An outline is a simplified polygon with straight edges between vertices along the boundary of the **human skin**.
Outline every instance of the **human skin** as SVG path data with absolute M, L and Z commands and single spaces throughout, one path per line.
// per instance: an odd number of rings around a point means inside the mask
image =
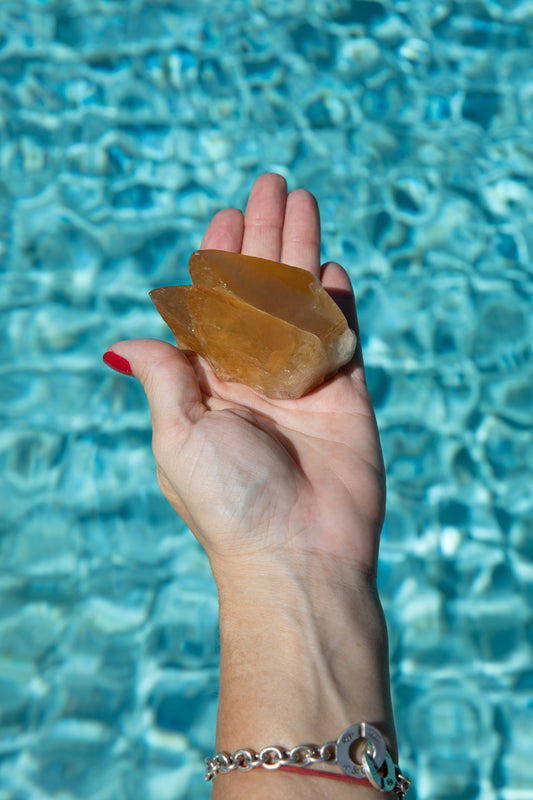
M 397 757 L 389 684 L 387 634 L 376 585 L 378 551 L 385 506 L 385 476 L 377 426 L 366 385 L 360 344 L 352 360 L 332 379 L 298 400 L 270 400 L 245 385 L 219 380 L 204 359 L 185 355 L 168 343 L 147 339 L 117 342 L 110 349 L 130 362 L 133 375 L 143 383 L 151 410 L 157 478 L 163 493 L 206 550 L 219 593 L 221 650 L 220 691 L 215 749 L 230 751 L 243 747 L 261 748 L 274 743 L 288 747 L 310 742 L 321 744 L 335 738 L 354 722 L 367 721 L 382 730 L 394 761 Z M 288 191 L 283 177 L 267 173 L 254 182 L 244 216 L 238 209 L 225 209 L 212 218 L 201 248 L 226 250 L 275 260 L 312 271 L 342 308 L 352 329 L 358 330 L 352 286 L 343 268 L 334 262 L 320 265 L 320 219 L 315 197 L 303 190 Z M 369 787 L 262 768 L 215 777 L 211 800 L 352 800 L 379 795 Z

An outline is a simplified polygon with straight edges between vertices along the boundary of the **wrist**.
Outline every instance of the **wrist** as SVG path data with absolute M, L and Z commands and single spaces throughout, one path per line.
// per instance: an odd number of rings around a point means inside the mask
M 296 573 L 286 567 L 263 562 L 261 570 L 232 572 L 232 580 L 219 580 L 221 653 L 221 680 L 217 747 L 230 750 L 243 746 L 262 747 L 275 742 L 290 746 L 305 740 L 319 742 L 334 738 L 352 723 L 366 721 L 376 725 L 385 736 L 391 753 L 396 752 L 389 694 L 388 659 L 386 626 L 373 579 L 352 573 L 343 567 L 322 564 Z

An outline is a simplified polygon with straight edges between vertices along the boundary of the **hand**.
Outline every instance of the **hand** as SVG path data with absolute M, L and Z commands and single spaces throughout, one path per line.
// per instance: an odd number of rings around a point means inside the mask
M 206 549 L 217 585 L 220 603 L 221 672 L 217 730 L 217 749 L 232 751 L 241 746 L 261 747 L 272 742 L 328 741 L 355 721 L 370 721 L 382 731 L 394 755 L 395 735 L 390 701 L 386 629 L 375 585 L 378 546 L 384 511 L 384 469 L 374 415 L 365 382 L 360 345 L 352 361 L 333 378 L 298 400 L 270 400 L 245 385 L 219 380 L 204 359 L 187 357 L 170 344 L 151 339 L 119 342 L 111 348 L 130 363 L 133 374 L 142 382 L 150 404 L 158 481 L 163 493 Z M 320 267 L 320 221 L 315 199 L 306 191 L 287 192 L 283 178 L 267 173 L 254 183 L 245 213 L 230 208 L 218 213 L 209 226 L 201 246 L 275 259 L 313 272 L 343 309 L 351 328 L 358 330 L 351 282 L 341 266 L 332 262 Z M 288 774 L 274 778 L 264 770 L 253 770 L 245 775 L 233 773 L 215 781 L 212 800 L 317 799 L 324 797 L 322 784 Z M 336 800 L 366 796 L 367 790 L 340 783 L 326 790 Z
M 384 509 L 384 471 L 376 424 L 365 382 L 360 344 L 351 363 L 325 384 L 298 400 L 271 400 L 242 384 L 220 381 L 203 358 L 188 359 L 172 345 L 154 340 L 134 340 L 117 343 L 111 348 L 129 361 L 134 375 L 143 383 L 151 409 L 154 435 L 153 444 L 159 484 L 167 499 L 205 547 L 215 572 L 244 564 L 246 569 L 264 559 L 299 561 L 315 554 L 333 563 L 340 561 L 367 575 L 374 576 Z M 279 175 L 265 174 L 254 183 L 244 217 L 237 209 L 227 209 L 215 215 L 202 241 L 202 248 L 222 249 L 281 261 L 313 272 L 342 307 L 351 328 L 357 331 L 355 304 L 349 278 L 340 265 L 332 262 L 320 267 L 320 220 L 315 198 L 303 189 L 287 193 L 285 181 Z

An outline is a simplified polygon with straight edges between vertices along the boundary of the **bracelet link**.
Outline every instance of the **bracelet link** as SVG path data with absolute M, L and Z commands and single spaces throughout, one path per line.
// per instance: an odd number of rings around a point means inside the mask
M 234 769 L 238 769 L 241 771 L 248 771 L 260 765 L 259 755 L 253 749 L 246 749 L 242 748 L 234 752 L 232 757 L 235 764 Z
M 315 763 L 322 760 L 320 754 L 320 748 L 313 744 L 306 744 L 304 745 L 298 745 L 289 751 L 289 763 L 294 764 L 298 764 L 305 766 L 311 763 Z
M 404 798 L 412 784 L 412 780 L 400 773 L 399 767 L 396 771 L 396 786 L 393 791 L 401 800 Z
M 385 774 L 381 774 L 375 767 L 374 760 L 376 749 L 372 741 L 368 740 L 363 751 L 363 769 L 366 776 L 370 783 L 377 789 L 382 792 L 391 792 L 395 787 L 397 782 L 396 777 L 396 766 L 387 750 L 385 753 L 384 764 L 386 768 Z
M 280 746 L 274 746 L 270 745 L 262 749 L 259 754 L 259 760 L 261 765 L 266 769 L 275 770 L 284 764 L 289 763 L 290 759 L 289 753 L 285 749 Z

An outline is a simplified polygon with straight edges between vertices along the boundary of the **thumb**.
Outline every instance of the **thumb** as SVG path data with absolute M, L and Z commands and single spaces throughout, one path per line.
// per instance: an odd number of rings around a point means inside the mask
M 134 376 L 142 383 L 150 408 L 154 433 L 160 436 L 168 432 L 183 432 L 205 412 L 200 389 L 193 369 L 186 356 L 171 344 L 153 339 L 139 339 L 116 342 L 103 356 L 104 363 L 117 371 Z

